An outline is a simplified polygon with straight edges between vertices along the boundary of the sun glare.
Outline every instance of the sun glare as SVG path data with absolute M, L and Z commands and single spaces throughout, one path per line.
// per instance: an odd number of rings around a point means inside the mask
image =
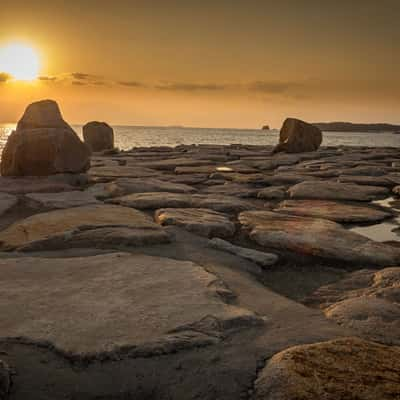
M 21 81 L 31 81 L 36 79 L 39 74 L 40 65 L 39 58 L 35 50 L 28 46 L 23 44 L 10 44 L 0 48 L 0 72 L 9 74 L 13 79 Z

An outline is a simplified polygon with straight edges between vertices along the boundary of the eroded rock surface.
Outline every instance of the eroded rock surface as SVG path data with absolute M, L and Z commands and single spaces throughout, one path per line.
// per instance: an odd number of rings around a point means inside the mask
M 81 242 L 81 246 L 106 246 L 114 247 L 118 242 L 112 234 L 126 236 L 127 232 L 131 234 L 131 245 L 141 245 L 167 242 L 169 239 L 166 233 L 146 215 L 139 211 L 129 208 L 112 205 L 92 205 L 52 211 L 38 214 L 16 222 L 0 233 L 0 244 L 3 249 L 21 248 L 38 246 L 38 248 L 45 248 L 47 244 L 51 248 L 60 248 Z M 105 228 L 110 236 L 108 242 L 106 234 L 101 241 L 101 234 L 105 233 Z M 79 241 L 83 234 L 84 241 Z
M 290 251 L 308 255 L 360 264 L 389 266 L 400 263 L 400 249 L 374 241 L 345 229 L 340 225 L 329 220 L 314 218 L 293 216 L 267 211 L 248 211 L 239 214 L 239 220 L 243 227 L 248 232 L 251 239 L 264 247 Z
M 387 346 L 351 337 L 308 345 L 303 345 L 292 347 L 273 356 L 261 372 L 255 384 L 256 392 L 255 399 L 260 400 L 311 400 L 322 399 L 329 400 L 348 399 L 371 400 L 394 400 L 400 396 L 400 348 Z
M 328 318 L 332 319 L 341 325 L 355 329 L 365 338 L 392 344 L 400 345 L 400 267 L 384 268 L 378 272 L 370 270 L 362 270 L 351 273 L 342 280 L 320 288 L 306 300 L 306 304 L 320 307 Z
M 25 196 L 39 205 L 39 206 L 50 209 L 62 209 L 66 208 L 82 206 L 101 203 L 90 193 L 85 191 L 73 191 L 58 193 L 29 193 Z
M 289 188 L 288 192 L 292 198 L 301 199 L 312 199 L 335 200 L 364 201 L 372 201 L 387 196 L 389 192 L 387 188 L 364 185 L 360 185 L 348 183 L 343 183 L 332 181 L 304 181 Z
M 226 215 L 212 210 L 197 208 L 171 208 L 167 209 L 161 209 L 156 211 L 155 216 L 156 221 L 162 225 L 176 225 L 201 236 L 210 237 L 229 237 L 233 235 L 235 231 L 235 226 Z
M 218 294 L 220 290 L 227 290 L 216 277 L 192 262 L 184 262 L 165 258 L 119 253 L 83 258 L 29 258 L 0 260 L 1 273 L 0 280 L 0 312 L 2 316 L 1 337 L 24 338 L 26 342 L 50 343 L 65 354 L 71 356 L 100 358 L 108 353 L 112 356 L 122 350 L 134 356 L 142 356 L 174 352 L 182 348 L 202 346 L 216 343 L 232 330 L 260 325 L 264 320 L 245 309 L 226 304 Z
M 323 218 L 338 222 L 346 223 L 367 222 L 377 222 L 393 216 L 393 214 L 384 210 L 371 207 L 354 204 L 342 203 L 333 201 L 319 200 L 286 200 L 281 203 L 275 211 L 282 212 L 286 214 L 318 218 Z

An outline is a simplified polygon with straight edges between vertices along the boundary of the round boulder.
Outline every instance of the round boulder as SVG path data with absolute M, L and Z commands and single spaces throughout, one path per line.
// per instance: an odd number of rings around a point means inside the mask
M 18 123 L 17 128 L 9 137 L 2 153 L 1 164 L 1 176 L 43 176 L 61 173 L 78 173 L 86 171 L 90 165 L 90 151 L 73 130 L 63 119 L 57 103 L 49 99 L 31 104 L 27 108 L 22 118 Z
M 286 118 L 280 132 L 279 144 L 275 147 L 274 152 L 279 152 L 296 153 L 316 151 L 322 143 L 322 133 L 320 129 L 315 126 L 294 118 Z
M 105 122 L 100 122 L 94 121 L 86 124 L 83 128 L 83 133 L 84 141 L 93 152 L 98 152 L 115 148 L 114 147 L 114 133 L 112 128 Z

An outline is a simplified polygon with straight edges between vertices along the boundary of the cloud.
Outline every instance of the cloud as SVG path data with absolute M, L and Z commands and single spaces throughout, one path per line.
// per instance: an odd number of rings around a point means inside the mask
M 295 82 L 288 82 L 268 81 L 255 81 L 247 85 L 247 89 L 252 91 L 277 94 L 287 92 L 299 88 L 302 84 Z
M 0 83 L 4 83 L 12 79 L 12 76 L 9 74 L 5 72 L 0 72 Z
M 185 91 L 189 92 L 198 91 L 218 91 L 226 89 L 225 85 L 213 83 L 202 84 L 196 83 L 164 83 L 153 86 L 155 89 L 171 91 Z
M 147 86 L 142 83 L 137 81 L 121 81 L 117 83 L 119 84 L 119 85 L 131 87 L 144 87 Z
M 55 76 L 40 76 L 38 79 L 41 81 L 50 81 L 50 82 L 58 80 L 57 79 L 57 77 Z
M 71 77 L 74 79 L 79 80 L 85 80 L 98 79 L 98 76 L 93 75 L 85 73 L 77 72 L 73 72 L 75 73 L 71 73 Z

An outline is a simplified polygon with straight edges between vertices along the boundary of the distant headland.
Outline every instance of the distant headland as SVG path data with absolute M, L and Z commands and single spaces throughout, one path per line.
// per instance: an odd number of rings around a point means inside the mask
M 396 125 L 384 123 L 362 123 L 340 122 L 330 122 L 324 123 L 313 123 L 313 125 L 317 127 L 323 131 L 328 131 L 351 132 L 391 132 L 400 133 L 400 125 Z

